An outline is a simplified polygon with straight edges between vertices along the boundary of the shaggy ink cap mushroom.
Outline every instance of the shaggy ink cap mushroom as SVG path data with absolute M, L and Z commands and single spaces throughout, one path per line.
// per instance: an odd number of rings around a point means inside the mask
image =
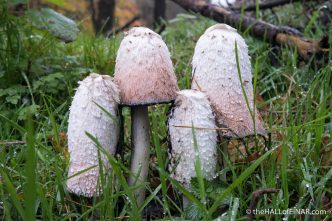
M 70 109 L 68 125 L 68 148 L 70 156 L 70 160 L 68 174 L 68 179 L 66 185 L 69 192 L 87 197 L 98 196 L 102 190 L 98 188 L 98 181 L 100 172 L 99 167 L 98 149 L 94 141 L 86 135 L 86 132 L 97 138 L 102 148 L 111 155 L 115 154 L 120 129 L 117 121 L 118 117 L 119 91 L 117 86 L 112 81 L 112 77 L 105 75 L 100 75 L 92 73 L 82 81 L 80 81 L 71 105 Z M 100 152 L 105 174 L 108 173 L 111 168 L 106 156 Z M 98 105 L 104 108 L 108 112 L 106 114 Z M 109 118 L 108 113 L 114 116 L 114 118 Z M 86 171 L 82 173 L 85 169 Z
M 118 50 L 117 55 L 115 69 L 115 80 L 119 86 L 120 90 L 121 104 L 125 106 L 152 105 L 150 104 L 168 103 L 174 100 L 178 90 L 177 81 L 168 49 L 161 36 L 149 29 L 144 27 L 136 27 L 129 30 L 122 41 Z
M 177 81 L 168 49 L 161 36 L 149 29 L 144 27 L 136 27 L 127 32 L 118 49 L 115 68 L 115 80 L 119 86 L 121 103 L 122 105 L 131 107 L 131 115 L 132 119 L 131 134 L 132 149 L 131 162 L 131 175 L 128 180 L 130 185 L 135 185 L 136 182 L 145 182 L 147 178 L 148 173 L 150 140 L 149 133 L 148 105 L 164 103 L 168 103 L 172 101 L 176 98 L 176 93 L 178 90 Z M 135 193 L 136 201 L 139 206 L 143 203 L 145 195 L 145 188 L 140 188 Z
M 248 54 L 248 48 L 243 38 L 239 35 L 235 29 L 225 24 L 216 24 L 206 30 L 204 34 L 199 39 L 196 45 L 192 63 L 193 71 L 192 76 L 193 78 L 192 89 L 198 89 L 206 93 L 209 98 L 215 113 L 218 126 L 224 128 L 229 128 L 226 132 L 222 131 L 220 136 L 231 137 L 243 137 L 251 135 L 255 133 L 263 135 L 266 133 L 264 128 L 262 119 L 254 104 L 251 67 L 250 58 Z M 241 74 L 243 87 L 248 99 L 250 109 L 255 115 L 255 124 L 248 108 L 242 89 L 237 67 L 235 49 L 235 42 L 237 43 L 239 63 Z
M 171 145 L 171 149 L 169 155 L 170 162 L 168 170 L 173 171 L 171 175 L 172 177 L 187 187 L 190 187 L 190 181 L 192 177 L 196 177 L 195 162 L 195 148 L 193 140 L 192 124 L 195 130 L 195 135 L 199 157 L 201 165 L 202 175 L 208 180 L 212 180 L 215 176 L 215 172 L 217 164 L 217 134 L 215 121 L 215 117 L 207 97 L 204 93 L 194 90 L 183 90 L 178 93 L 174 106 L 171 110 L 168 120 L 168 128 Z

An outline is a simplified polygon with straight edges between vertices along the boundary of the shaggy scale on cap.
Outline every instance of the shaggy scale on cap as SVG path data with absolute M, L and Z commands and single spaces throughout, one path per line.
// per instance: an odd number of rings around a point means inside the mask
M 95 144 L 85 133 L 86 131 L 97 138 L 101 145 L 108 153 L 113 155 L 115 152 L 119 134 L 119 124 L 115 121 L 118 117 L 119 90 L 113 82 L 110 76 L 94 74 L 94 73 L 80 82 L 72 102 L 70 109 L 68 131 L 68 145 L 70 156 L 70 164 L 68 173 L 68 177 L 74 176 L 67 181 L 67 187 L 70 192 L 87 197 L 92 197 L 98 195 L 98 191 L 97 186 L 99 174 L 99 170 L 98 149 Z M 101 152 L 101 158 L 105 167 L 104 172 L 111 168 L 106 157 Z M 113 121 L 97 104 L 104 108 L 115 117 Z M 78 175 L 74 175 L 81 171 L 94 166 L 96 167 Z
M 217 163 L 217 151 L 216 147 L 217 143 L 217 134 L 216 130 L 215 119 L 209 102 L 205 94 L 201 92 L 192 90 L 184 90 L 179 92 L 175 101 L 175 105 L 171 111 L 168 122 L 169 134 L 172 148 L 169 155 L 170 159 L 170 171 L 174 171 L 171 176 L 175 179 L 189 187 L 191 178 L 196 176 L 195 165 L 195 151 L 191 126 L 194 125 L 195 131 L 195 136 L 197 141 L 199 157 L 200 158 L 202 173 L 205 178 L 211 180 L 215 175 L 215 171 Z M 184 128 L 180 126 L 188 126 L 188 128 Z
M 121 104 L 129 106 L 154 104 L 159 103 L 166 103 L 175 99 L 178 90 L 177 81 L 168 49 L 162 38 L 158 34 L 147 28 L 141 27 L 137 27 L 130 30 L 122 41 L 117 54 L 115 69 L 115 80 L 118 84 L 120 89 Z
M 243 86 L 247 96 L 250 108 L 255 113 L 256 131 L 257 134 L 265 134 L 265 130 L 260 115 L 254 106 L 251 66 L 250 59 L 247 46 L 243 38 L 239 35 L 235 29 L 225 24 L 216 24 L 205 31 L 196 44 L 195 51 L 192 62 L 193 70 L 192 77 L 194 78 L 192 88 L 201 90 L 207 94 L 215 111 L 218 126 L 230 128 L 227 132 L 222 132 L 221 136 L 232 137 L 242 137 L 254 134 L 254 124 L 245 100 L 241 87 L 241 83 L 238 75 L 235 52 L 235 42 L 237 42 L 240 67 Z

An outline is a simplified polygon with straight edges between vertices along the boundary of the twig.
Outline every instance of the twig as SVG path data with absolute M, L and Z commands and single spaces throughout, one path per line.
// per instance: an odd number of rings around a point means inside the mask
M 11 145 L 20 144 L 24 144 L 27 142 L 23 141 L 0 141 L 0 145 L 7 145 L 5 146 Z
M 262 2 L 258 5 L 259 9 L 268 9 L 279 6 L 291 3 L 299 0 L 270 0 L 268 1 L 264 1 Z M 244 10 L 247 11 L 255 11 L 257 7 L 256 8 L 256 4 L 246 4 L 245 2 Z M 233 6 L 232 4 L 230 7 L 230 9 L 240 11 L 242 7 L 242 0 L 241 3 L 238 4 Z
M 275 25 L 262 21 L 256 19 L 246 15 L 241 15 L 240 13 L 236 12 L 214 5 L 209 4 L 205 1 L 189 0 L 171 0 L 187 10 L 195 12 L 212 19 L 218 22 L 225 23 L 234 27 L 239 27 L 243 31 L 251 30 L 251 33 L 255 36 L 263 40 L 279 45 L 292 47 L 297 49 L 299 54 L 302 58 L 306 60 L 310 59 L 311 55 L 316 54 L 328 54 L 329 48 L 323 43 L 327 40 L 318 41 L 311 39 L 306 39 L 302 37 L 300 32 L 293 29 L 289 30 L 289 28 L 275 26 Z
M 196 72 L 196 68 L 195 67 L 192 75 L 191 84 L 192 86 L 193 82 L 195 83 L 198 89 L 198 90 L 202 92 L 202 90 L 200 86 L 196 80 L 195 77 Z
M 163 21 L 164 22 L 160 23 L 159 27 L 155 30 L 156 33 L 161 34 L 166 28 L 166 23 Z
M 172 125 L 172 126 L 180 128 L 193 128 L 199 130 L 218 130 L 227 131 L 230 129 L 228 128 L 211 128 L 195 127 L 183 125 Z
M 140 19 L 140 15 L 138 15 L 134 17 L 126 22 L 123 26 L 119 27 L 114 30 L 110 31 L 107 35 L 107 37 L 109 37 L 113 35 L 115 35 L 130 27 L 130 25 L 131 25 L 136 21 L 139 19 Z
M 261 195 L 265 194 L 276 193 L 278 192 L 278 190 L 273 188 L 269 188 L 265 189 L 260 189 L 253 192 L 252 197 L 248 211 L 247 218 L 248 221 L 253 221 L 255 217 L 255 213 L 254 215 L 253 212 L 256 208 L 258 201 Z

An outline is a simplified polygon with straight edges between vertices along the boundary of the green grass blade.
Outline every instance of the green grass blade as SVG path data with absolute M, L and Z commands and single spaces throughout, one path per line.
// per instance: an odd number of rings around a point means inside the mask
M 9 178 L 8 176 L 2 168 L 0 171 L 5 189 L 9 194 L 11 200 L 16 209 L 22 218 L 24 218 L 26 217 L 25 212 L 21 203 L 19 200 L 19 197 L 13 184 Z
M 146 206 L 153 200 L 161 189 L 162 188 L 161 183 L 150 195 L 147 199 L 145 199 L 144 203 L 142 205 L 139 209 L 140 214 Z
M 305 26 L 304 34 L 307 35 L 308 35 L 312 26 L 317 19 L 320 14 L 320 9 L 319 9 L 315 11 L 311 17 L 311 18 L 308 23 L 306 27 Z
M 34 137 L 34 133 L 32 121 L 31 117 L 29 117 L 27 121 L 27 128 L 28 132 L 27 135 L 27 150 L 25 158 L 26 156 L 25 172 L 26 182 L 24 186 L 25 209 L 25 220 L 30 221 L 36 220 L 35 219 L 37 194 L 36 190 L 37 190 L 37 180 L 36 168 L 37 166 L 36 155 Z
M 152 138 L 156 153 L 159 167 L 158 169 L 159 171 L 162 189 L 163 198 L 162 201 L 163 202 L 162 205 L 170 217 L 171 215 L 167 199 L 167 185 L 166 181 L 167 177 L 165 175 L 165 164 L 166 160 L 164 159 L 159 140 L 157 135 L 152 132 Z M 157 128 L 157 122 L 156 118 L 153 118 L 153 123 L 152 121 L 153 128 Z
M 167 175 L 169 180 L 171 181 L 172 185 L 173 185 L 186 197 L 193 203 L 195 203 L 203 212 L 205 209 L 205 205 L 204 205 L 189 191 L 184 187 L 176 180 L 172 178 L 168 175 Z
M 218 207 L 221 203 L 231 192 L 245 181 L 256 169 L 276 148 L 276 147 L 268 151 L 263 155 L 259 158 L 252 164 L 243 172 L 241 174 L 237 179 L 233 181 L 233 182 L 226 190 L 222 192 L 222 194 L 218 196 L 214 203 L 209 209 L 209 214 L 212 214 Z
M 133 211 L 132 218 L 135 220 L 139 220 L 140 218 L 140 216 L 138 208 L 136 204 L 136 200 L 134 199 L 132 191 L 129 187 L 127 182 L 121 169 L 121 167 L 114 157 L 107 152 L 105 150 L 100 144 L 98 140 L 92 135 L 90 133 L 86 132 L 86 135 L 94 142 L 101 153 L 105 154 L 105 155 L 108 159 L 112 167 L 112 169 L 117 176 L 118 179 L 122 186 L 130 201 L 130 205 L 132 206 L 132 213 Z
M 194 126 L 193 121 L 192 124 L 192 130 L 193 140 L 195 155 L 195 163 L 194 161 L 196 176 L 198 181 L 200 193 L 201 202 L 203 203 L 204 207 L 204 212 L 207 212 L 206 205 L 207 204 L 206 199 L 206 194 L 204 182 L 204 178 L 202 172 L 201 162 L 199 156 L 198 144 L 197 141 Z M 208 216 L 208 213 L 207 214 Z
M 239 207 L 239 198 L 234 198 L 233 201 L 232 209 L 231 212 L 230 221 L 236 221 L 236 218 Z
M 242 77 L 240 66 L 238 52 L 238 48 L 236 40 L 235 43 L 235 51 L 237 71 L 241 86 L 241 89 L 243 93 L 245 100 L 246 104 L 250 114 L 253 121 L 254 129 L 254 134 L 256 134 L 255 110 L 254 107 L 251 110 L 252 107 L 250 107 L 248 97 L 244 88 Z

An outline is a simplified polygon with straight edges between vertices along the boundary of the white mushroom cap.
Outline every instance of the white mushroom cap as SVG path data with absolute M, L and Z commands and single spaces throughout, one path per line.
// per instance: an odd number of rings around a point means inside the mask
M 137 27 L 130 30 L 122 41 L 117 54 L 115 70 L 115 79 L 120 89 L 121 104 L 131 106 L 140 105 L 144 105 L 169 102 L 175 99 L 178 90 L 177 81 L 168 49 L 162 38 L 158 34 L 147 28 L 143 27 Z
M 74 176 L 67 181 L 67 187 L 70 192 L 87 197 L 97 196 L 100 191 L 97 186 L 99 174 L 99 170 L 98 149 L 95 144 L 85 133 L 87 132 L 97 138 L 101 145 L 108 153 L 113 155 L 115 152 L 119 134 L 119 123 L 117 122 L 118 116 L 119 91 L 117 87 L 112 81 L 110 76 L 94 74 L 94 72 L 80 82 L 72 102 L 70 109 L 68 131 L 68 145 L 70 156 L 70 164 L 68 173 L 68 177 Z M 100 152 L 102 161 L 105 167 L 104 171 L 109 173 L 110 166 L 105 155 Z M 110 118 L 97 104 L 101 106 L 114 116 L 114 119 Z M 97 166 L 79 175 L 74 175 L 93 166 Z
M 171 176 L 175 179 L 189 187 L 191 178 L 196 176 L 195 165 L 195 150 L 192 130 L 191 126 L 194 125 L 195 131 L 195 135 L 197 142 L 198 151 L 201 164 L 202 174 L 206 179 L 210 180 L 214 177 L 217 163 L 217 135 L 215 122 L 215 118 L 206 95 L 201 92 L 193 90 L 184 90 L 179 92 L 175 102 L 175 106 L 171 111 L 168 121 L 169 135 L 171 143 L 171 151 L 169 155 L 170 159 L 170 171 L 174 171 Z
M 236 137 L 242 137 L 254 134 L 254 124 L 245 100 L 237 70 L 235 50 L 235 43 L 237 41 L 239 61 L 243 86 L 246 93 L 251 111 L 255 114 L 256 134 L 265 134 L 262 120 L 254 104 L 254 99 L 252 81 L 251 64 L 247 46 L 243 38 L 239 35 L 235 29 L 225 24 L 216 24 L 205 31 L 196 44 L 195 51 L 192 62 L 193 70 L 192 76 L 193 78 L 192 89 L 200 89 L 208 95 L 216 115 L 217 123 L 219 127 L 226 127 L 230 129 L 221 136 Z
M 224 8 L 228 8 L 228 7 L 236 2 L 236 0 L 210 0 L 210 3 L 213 4 L 224 7 Z

